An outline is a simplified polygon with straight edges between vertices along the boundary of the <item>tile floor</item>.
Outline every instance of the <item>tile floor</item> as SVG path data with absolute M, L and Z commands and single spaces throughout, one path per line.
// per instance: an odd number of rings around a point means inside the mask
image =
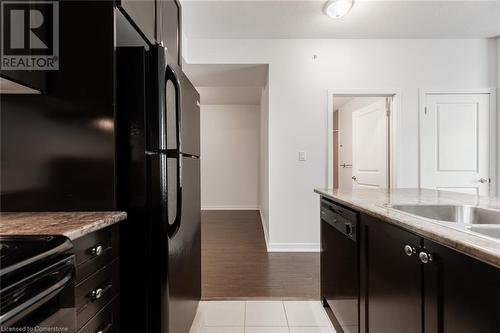
M 335 332 L 320 301 L 202 301 L 200 305 L 190 333 L 335 333 Z

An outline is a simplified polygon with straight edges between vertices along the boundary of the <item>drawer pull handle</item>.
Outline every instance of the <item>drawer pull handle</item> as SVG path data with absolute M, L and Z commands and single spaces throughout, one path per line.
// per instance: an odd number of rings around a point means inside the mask
M 91 254 L 95 256 L 100 256 L 103 252 L 103 247 L 100 245 L 97 246 L 91 249 Z
M 108 284 L 106 287 L 102 288 L 98 288 L 91 291 L 90 294 L 92 301 L 100 299 L 108 290 L 112 288 L 112 284 Z
M 425 264 L 426 264 L 432 261 L 433 259 L 431 254 L 424 252 L 420 252 L 419 254 L 419 258 L 422 263 Z
M 91 297 L 93 300 L 97 300 L 101 298 L 103 293 L 103 289 L 99 288 L 95 290 L 92 290 L 91 293 Z
M 104 333 L 108 332 L 111 327 L 112 327 L 112 323 L 108 323 L 110 324 L 106 325 L 104 329 L 94 332 L 96 333 Z

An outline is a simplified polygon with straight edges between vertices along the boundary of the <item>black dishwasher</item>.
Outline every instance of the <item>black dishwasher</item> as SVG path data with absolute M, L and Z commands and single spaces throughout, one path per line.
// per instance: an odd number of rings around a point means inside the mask
M 321 293 L 323 304 L 327 309 L 328 314 L 337 332 L 348 333 L 359 333 L 359 254 L 357 241 L 358 237 L 358 213 L 322 198 L 321 203 Z

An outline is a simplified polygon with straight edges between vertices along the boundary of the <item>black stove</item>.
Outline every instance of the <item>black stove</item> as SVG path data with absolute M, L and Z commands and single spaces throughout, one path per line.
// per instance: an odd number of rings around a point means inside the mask
M 60 254 L 68 252 L 72 247 L 70 240 L 63 236 L 0 236 L 0 277 L 10 273 L 18 269 L 26 267 L 32 264 L 40 263 Z
M 52 330 L 57 330 L 61 329 L 66 332 L 75 332 L 74 282 L 74 256 L 70 252 L 73 246 L 68 238 L 61 236 L 0 236 L 0 330 L 4 331 L 8 328 L 20 331 L 30 331 L 34 328 Z M 53 327 L 54 318 L 58 318 L 58 327 Z

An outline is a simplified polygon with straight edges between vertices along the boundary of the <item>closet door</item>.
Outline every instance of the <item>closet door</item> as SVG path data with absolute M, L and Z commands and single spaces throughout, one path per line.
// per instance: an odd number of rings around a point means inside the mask
M 489 107 L 490 94 L 426 94 L 425 99 L 425 108 L 421 111 L 420 120 L 421 136 L 421 187 L 440 190 L 455 191 L 478 195 L 488 195 L 490 179 L 489 168 Z

